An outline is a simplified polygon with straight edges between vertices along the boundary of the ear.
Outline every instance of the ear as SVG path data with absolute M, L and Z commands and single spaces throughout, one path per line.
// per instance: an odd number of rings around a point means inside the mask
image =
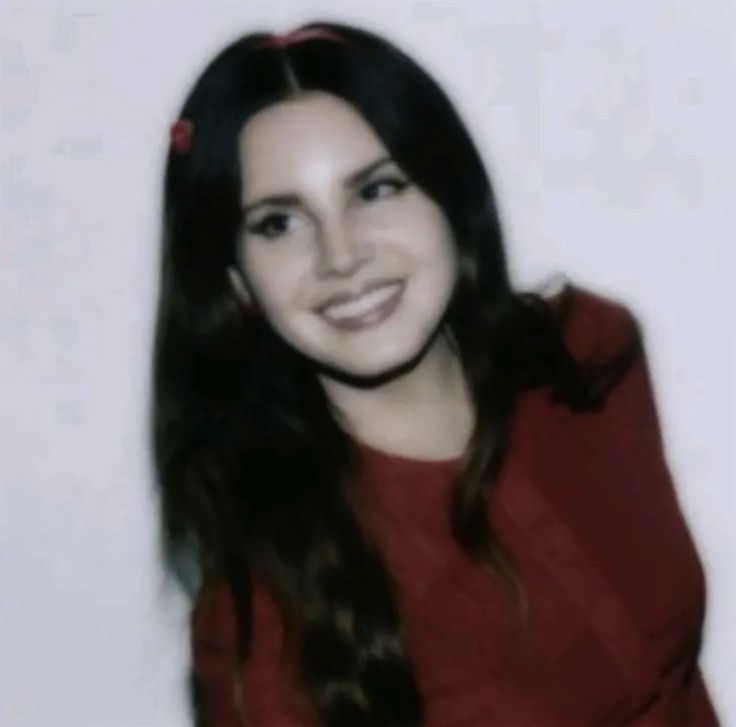
M 248 289 L 242 274 L 233 266 L 227 266 L 227 274 L 233 291 L 236 296 L 245 306 L 249 306 L 251 303 L 252 297 Z

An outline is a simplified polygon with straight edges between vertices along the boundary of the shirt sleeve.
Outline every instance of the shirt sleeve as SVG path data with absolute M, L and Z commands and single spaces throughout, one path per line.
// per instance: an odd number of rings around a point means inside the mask
M 699 668 L 692 669 L 691 665 L 682 663 L 662 680 L 659 697 L 641 714 L 630 723 L 630 727 L 666 727 L 678 725 L 685 727 L 720 727 L 720 723 L 714 709 Z
M 192 662 L 192 674 L 195 687 L 195 707 L 198 727 L 243 727 L 236 704 L 233 673 L 235 636 L 234 619 L 229 594 L 224 586 L 204 588 L 197 598 L 190 622 L 190 639 Z
M 204 727 L 311 727 L 306 706 L 294 686 L 283 648 L 283 631 L 278 610 L 264 586 L 256 582 L 253 591 L 253 632 L 250 655 L 242 669 L 235 671 L 236 622 L 231 592 L 227 586 L 221 585 L 201 593 L 193 611 L 191 623 L 191 647 L 193 676 L 198 698 L 199 724 Z
M 671 554 L 680 563 L 681 597 L 683 605 L 690 602 L 692 608 L 679 614 L 680 626 L 674 620 L 651 646 L 663 653 L 680 652 L 675 646 L 676 628 L 687 629 L 690 636 L 701 628 L 705 605 L 705 594 L 702 568 L 678 502 L 677 490 L 670 472 L 644 338 L 638 320 L 627 307 L 577 288 L 566 334 L 567 341 L 576 358 L 587 360 L 604 360 L 623 348 L 630 347 L 634 357 L 618 385 L 611 393 L 606 403 L 607 417 L 617 444 L 632 460 L 632 466 L 654 474 L 653 462 L 663 474 L 648 477 L 648 491 L 641 491 L 647 499 L 641 506 L 657 510 L 657 526 L 662 529 L 662 538 L 672 535 Z M 691 725 L 699 727 L 718 727 L 719 722 L 698 664 L 698 639 L 692 641 L 692 648 L 681 651 L 677 660 L 661 675 L 656 698 L 632 723 L 630 727 L 663 727 L 667 725 Z

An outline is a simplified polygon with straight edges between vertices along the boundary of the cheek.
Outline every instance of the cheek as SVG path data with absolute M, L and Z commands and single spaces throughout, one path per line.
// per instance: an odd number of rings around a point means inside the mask
M 244 262 L 247 275 L 256 296 L 266 311 L 270 310 L 276 315 L 284 305 L 299 304 L 299 293 L 307 265 L 307 261 L 293 255 L 282 255 L 269 251 L 269 254 L 246 254 Z
M 438 284 L 453 284 L 457 276 L 459 267 L 459 259 L 454 240 L 450 232 L 446 227 L 434 225 L 427 228 L 425 235 L 426 247 L 426 260 L 431 271 L 432 276 Z
M 412 230 L 418 253 L 428 260 L 435 260 L 437 272 L 442 271 L 446 274 L 456 265 L 457 252 L 453 233 L 442 211 L 436 205 L 426 198 L 417 198 L 409 210 L 407 219 L 409 230 Z

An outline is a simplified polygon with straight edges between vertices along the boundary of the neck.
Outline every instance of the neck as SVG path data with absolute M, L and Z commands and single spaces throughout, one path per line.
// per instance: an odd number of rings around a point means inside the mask
M 418 363 L 411 370 L 373 388 L 358 388 L 328 377 L 319 378 L 333 406 L 338 410 L 349 433 L 357 439 L 373 447 L 399 455 L 427 459 L 444 459 L 460 456 L 471 433 L 474 419 L 472 400 L 467 388 L 460 362 L 445 335 L 441 334 Z

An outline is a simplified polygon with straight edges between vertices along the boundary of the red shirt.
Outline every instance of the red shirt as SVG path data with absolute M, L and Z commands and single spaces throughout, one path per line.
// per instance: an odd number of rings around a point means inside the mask
M 460 461 L 428 462 L 393 456 L 360 444 L 365 467 L 362 485 L 371 502 L 386 561 L 397 582 L 410 653 L 426 709 L 425 727 L 577 727 L 627 725 L 631 727 L 709 726 L 718 724 L 696 662 L 705 603 L 703 572 L 679 508 L 665 458 L 646 361 L 641 355 L 598 412 L 574 413 L 543 390 L 523 392 L 514 415 L 508 454 L 488 513 L 494 528 L 514 559 L 528 595 L 529 615 L 526 631 L 509 619 L 508 595 L 453 543 L 449 529 L 449 492 Z M 256 581 L 254 592 L 254 634 L 251 654 L 241 677 L 251 727 L 306 727 L 309 723 L 293 701 L 279 657 L 283 636 L 276 608 L 266 589 Z M 193 668 L 202 688 L 207 727 L 240 726 L 232 701 L 230 671 L 234 626 L 230 597 L 223 586 L 203 616 L 201 607 L 192 628 Z M 633 334 L 631 319 L 624 307 L 576 289 L 576 301 L 566 329 L 566 340 L 576 357 L 604 359 Z

